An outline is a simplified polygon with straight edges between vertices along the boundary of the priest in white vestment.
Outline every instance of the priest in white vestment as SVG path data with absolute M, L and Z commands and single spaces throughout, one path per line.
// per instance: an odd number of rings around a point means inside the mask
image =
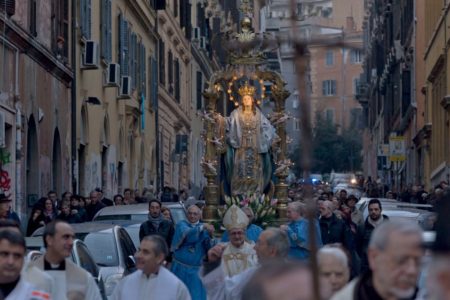
M 246 241 L 245 231 L 249 222 L 247 215 L 238 207 L 236 205 L 232 205 L 225 214 L 223 220 L 223 224 L 229 234 L 230 242 L 227 243 L 222 256 L 222 266 L 226 275 L 231 277 L 240 273 L 258 264 L 257 256 L 254 247 L 254 243 Z
M 139 248 L 135 255 L 137 271 L 123 278 L 116 287 L 110 300 L 142 300 L 147 299 L 170 300 L 191 300 L 190 294 L 184 283 L 162 265 L 169 253 L 167 245 L 164 239 L 157 235 L 151 235 L 143 238 Z
M 68 259 L 71 254 L 75 237 L 74 231 L 71 226 L 67 222 L 60 220 L 56 220 L 47 224 L 44 233 L 44 244 L 46 248 L 46 253 L 36 260 L 30 263 L 30 267 L 34 266 L 51 276 L 54 281 L 55 290 L 52 293 L 52 298 L 60 300 L 73 299 L 76 297 L 87 300 L 101 300 L 102 298 L 96 282 L 90 273 L 78 266 Z
M 223 267 L 221 266 L 222 258 L 225 248 L 225 244 L 218 244 L 209 250 L 206 260 L 200 270 L 200 278 L 207 292 L 208 300 L 230 300 L 241 299 L 242 291 L 247 283 L 258 270 L 260 266 L 254 266 L 247 269 L 241 273 L 231 277 L 226 275 Z M 286 259 L 290 248 L 289 239 L 286 233 L 276 228 L 268 228 L 261 233 L 257 243 L 254 248 L 256 252 L 259 262 L 263 264 L 270 261 L 278 259 Z

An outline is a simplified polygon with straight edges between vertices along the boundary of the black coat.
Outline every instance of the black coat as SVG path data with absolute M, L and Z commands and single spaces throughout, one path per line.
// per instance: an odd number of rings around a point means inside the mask
M 329 218 L 320 218 L 319 222 L 321 233 L 322 241 L 324 245 L 328 244 L 337 243 L 341 243 L 347 250 L 351 251 L 355 248 L 352 234 L 349 227 L 345 224 L 343 220 L 337 218 L 335 214 L 331 214 L 333 215 Z
M 368 271 L 359 278 L 357 280 L 355 287 L 353 291 L 353 298 L 351 299 L 358 300 L 384 300 L 378 293 L 375 288 L 373 284 L 372 278 L 373 278 L 372 272 Z M 417 287 L 413 296 L 409 298 L 405 298 L 404 300 L 409 300 L 416 299 L 417 291 Z
M 373 225 L 368 222 L 368 216 L 365 221 L 362 225 L 358 226 L 358 229 L 356 239 L 356 249 L 361 259 L 361 273 L 362 273 L 366 272 L 369 268 L 369 266 L 367 256 L 367 251 L 371 236 L 374 229 L 375 229 Z M 389 219 L 386 215 L 382 215 L 384 220 L 389 220 Z
M 149 220 L 142 223 L 140 227 L 139 234 L 140 242 L 143 238 L 148 235 L 152 235 L 157 234 L 164 238 L 168 246 L 169 250 L 170 250 L 172 240 L 174 233 L 174 228 L 173 223 L 167 220 L 163 219 L 160 223 L 158 227 L 159 228 L 155 228 L 152 222 Z

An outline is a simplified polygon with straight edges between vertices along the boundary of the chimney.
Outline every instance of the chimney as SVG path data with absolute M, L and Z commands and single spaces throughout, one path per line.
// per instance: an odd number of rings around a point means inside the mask
M 356 30 L 355 25 L 354 18 L 352 16 L 348 16 L 347 18 L 346 16 L 346 26 L 345 31 L 350 32 L 352 32 Z

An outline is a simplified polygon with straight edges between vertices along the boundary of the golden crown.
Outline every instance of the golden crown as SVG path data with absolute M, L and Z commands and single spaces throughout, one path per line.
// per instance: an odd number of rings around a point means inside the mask
M 253 86 L 248 85 L 247 81 L 244 86 L 240 87 L 238 91 L 239 95 L 243 97 L 243 96 L 248 95 L 252 96 L 253 97 L 256 91 L 256 88 Z

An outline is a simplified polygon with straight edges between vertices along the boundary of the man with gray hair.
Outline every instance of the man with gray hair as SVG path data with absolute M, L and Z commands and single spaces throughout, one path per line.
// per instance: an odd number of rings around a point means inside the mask
M 222 255 L 225 248 L 225 244 L 218 244 L 209 250 L 200 272 L 201 279 L 206 290 L 209 300 L 228 300 L 241 299 L 242 291 L 246 284 L 261 266 L 255 266 L 250 268 L 239 274 L 232 277 L 227 277 L 221 264 Z M 289 239 L 286 233 L 279 229 L 275 228 L 268 228 L 261 233 L 254 249 L 255 249 L 259 263 L 263 265 L 269 262 L 286 259 L 289 252 Z
M 310 222 L 305 217 L 306 206 L 302 202 L 295 201 L 288 204 L 287 211 L 287 217 L 290 221 L 290 223 L 286 225 L 281 225 L 280 229 L 286 232 L 289 238 L 290 244 L 290 248 L 289 257 L 297 259 L 304 260 L 308 258 L 310 254 L 311 244 L 310 242 L 309 231 Z M 315 218 L 312 227 L 313 225 L 316 232 L 315 241 L 318 248 L 322 247 L 322 242 L 319 224 Z
M 319 271 L 321 278 L 329 282 L 331 286 L 333 293 L 337 292 L 345 286 L 348 282 L 350 278 L 350 274 L 349 261 L 347 254 L 340 248 L 336 246 L 330 245 L 326 245 L 318 251 L 318 255 L 317 259 L 318 261 Z
M 394 300 L 399 299 L 414 299 L 417 292 L 416 284 L 420 270 L 421 262 L 424 252 L 422 246 L 422 231 L 418 224 L 414 222 L 401 220 L 385 221 L 374 229 L 369 243 L 368 254 L 368 259 L 370 270 L 351 282 L 334 296 L 331 300 L 346 300 L 353 299 L 357 300 L 376 299 Z

